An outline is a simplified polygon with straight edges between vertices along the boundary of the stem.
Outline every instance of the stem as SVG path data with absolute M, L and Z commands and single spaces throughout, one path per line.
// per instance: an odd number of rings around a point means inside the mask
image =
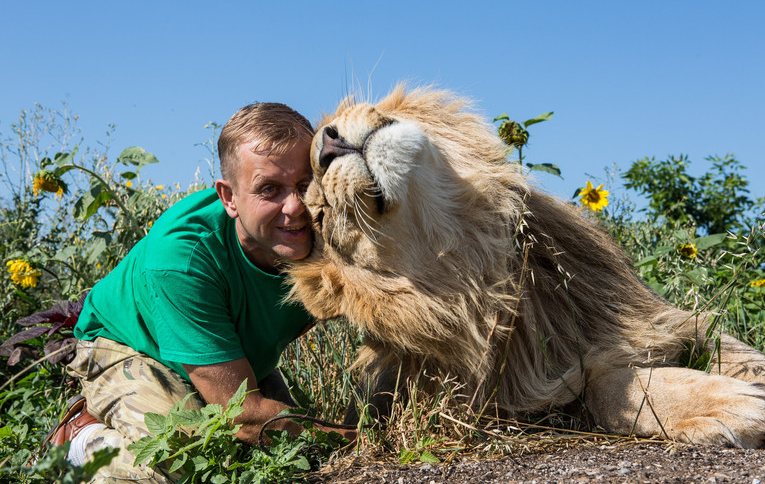
M 89 287 L 93 287 L 95 284 L 80 271 L 76 269 L 73 265 L 66 261 L 52 258 L 48 260 L 50 261 L 57 262 L 62 264 L 69 268 L 72 272 L 82 280 Z M 58 279 L 58 275 L 57 275 L 51 271 L 43 268 L 48 272 L 54 275 Z
M 122 202 L 116 192 L 111 189 L 106 181 L 99 175 L 93 171 L 83 166 L 78 165 L 74 162 L 69 165 L 84 172 L 95 178 L 102 186 L 117 204 L 118 205 L 129 222 L 129 224 L 134 232 L 139 238 L 139 239 L 146 235 L 146 231 L 134 220 L 126 206 Z

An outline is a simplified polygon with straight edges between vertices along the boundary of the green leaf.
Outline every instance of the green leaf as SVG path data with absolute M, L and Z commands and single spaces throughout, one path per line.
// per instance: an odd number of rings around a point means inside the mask
M 216 415 L 221 415 L 223 412 L 223 406 L 219 404 L 209 404 L 204 407 L 201 410 L 204 414 L 209 416 Z
M 55 175 L 59 177 L 71 170 L 74 169 L 78 168 L 77 166 L 70 164 L 69 165 L 65 165 L 57 167 L 54 172 Z
M 664 295 L 666 293 L 666 289 L 663 283 L 653 282 L 648 284 L 650 288 L 660 295 Z
M 147 463 L 152 460 L 156 453 L 162 450 L 160 440 L 153 437 L 144 437 L 139 440 L 128 445 L 127 449 L 135 455 L 135 459 L 132 465 L 137 466 Z
M 176 484 L 187 484 L 191 483 L 192 484 L 194 483 L 194 479 L 197 475 L 192 472 L 187 472 L 189 473 L 184 473 Z
M 59 152 L 54 155 L 54 162 L 57 166 L 61 167 L 65 165 L 71 161 L 78 151 L 78 145 L 76 145 L 71 152 Z
M 90 460 L 83 464 L 82 469 L 86 476 L 92 477 L 100 469 L 110 464 L 113 459 L 121 452 L 119 448 L 106 447 L 108 448 L 101 449 L 94 452 Z
M 675 230 L 673 234 L 673 235 L 676 239 L 683 240 L 683 241 L 691 239 L 693 235 L 688 229 L 682 228 L 681 229 Z
M 676 250 L 674 247 L 670 246 L 659 246 L 654 249 L 654 255 L 658 256 L 667 254 Z
M 532 119 L 528 120 L 523 123 L 525 128 L 527 128 L 532 125 L 538 123 L 548 120 L 553 116 L 553 112 L 546 112 Z
M 695 370 L 706 371 L 711 360 L 712 356 L 711 352 L 706 352 L 701 355 L 698 358 L 691 366 L 690 368 Z
M 292 461 L 292 465 L 298 469 L 305 471 L 309 471 L 312 469 L 311 468 L 310 464 L 306 458 L 306 457 L 301 455 L 296 459 Z
M 402 449 L 399 456 L 399 462 L 401 466 L 405 465 L 411 461 L 416 457 L 416 453 L 415 452 L 404 449 Z
M 184 410 L 187 403 L 189 399 L 196 395 L 196 392 L 191 392 L 186 395 L 183 399 L 175 403 L 171 410 L 171 413 L 173 413 Z
M 140 170 L 145 165 L 159 162 L 157 158 L 152 154 L 146 152 L 142 147 L 129 147 L 122 151 L 122 152 L 119 156 L 117 161 L 127 166 L 136 166 L 136 172 Z
M 150 412 L 146 412 L 144 416 L 144 420 L 146 424 L 147 428 L 151 433 L 155 435 L 159 435 L 164 433 L 166 429 L 166 425 L 168 417 L 158 414 Z
M 103 252 L 111 242 L 112 238 L 111 233 L 102 231 L 94 231 L 90 246 L 87 252 L 87 257 L 86 259 L 87 263 L 93 265 L 97 263 L 99 258 Z
M 65 246 L 56 252 L 56 253 L 53 257 L 54 260 L 62 261 L 66 261 L 75 254 L 77 250 L 77 246 Z
M 685 273 L 684 275 L 697 285 L 701 285 L 705 284 L 706 271 L 700 268 L 696 268 Z
M 213 484 L 225 484 L 229 482 L 229 478 L 226 475 L 222 474 L 218 474 L 214 476 L 213 476 L 211 480 L 209 481 Z
M 240 403 L 227 408 L 225 415 L 226 414 L 226 419 L 233 419 L 238 416 L 244 412 L 244 408 L 240 405 L 242 404 Z
M 494 118 L 492 122 L 494 122 L 502 120 L 508 120 L 510 119 L 508 114 L 506 113 L 504 113 Z
M 173 413 L 176 422 L 181 425 L 187 427 L 195 427 L 200 425 L 207 420 L 201 411 L 195 410 L 180 410 Z
M 548 163 L 544 163 L 538 164 L 527 163 L 527 166 L 532 170 L 546 172 L 558 176 L 562 178 L 560 168 L 556 165 Z
M 255 482 L 256 474 L 253 470 L 248 470 L 243 472 L 239 479 L 238 484 L 251 484 Z
M 130 180 L 135 179 L 137 176 L 137 174 L 133 172 L 127 171 L 122 173 L 121 174 L 120 176 L 125 179 Z
M 192 458 L 192 462 L 194 465 L 194 469 L 197 473 L 207 468 L 209 462 L 208 459 L 201 455 L 197 455 Z
M 693 240 L 693 244 L 695 245 L 698 250 L 703 250 L 720 244 L 724 242 L 727 238 L 727 234 L 715 234 L 697 238 Z
M 12 435 L 13 435 L 13 433 L 10 427 L 6 426 L 1 428 L 0 429 L 0 440 L 1 440 Z
M 86 261 L 88 264 L 92 265 L 96 264 L 100 256 L 106 248 L 107 246 L 103 239 L 96 238 L 92 241 L 88 255 Z
M 179 457 L 174 460 L 173 463 L 170 467 L 169 472 L 172 473 L 180 469 L 187 462 L 188 458 L 188 454 L 186 453 L 182 453 Z
M 85 220 L 92 216 L 100 207 L 104 205 L 113 198 L 103 187 L 99 182 L 94 182 L 89 191 L 86 191 L 82 196 L 75 204 L 73 211 L 75 217 L 80 219 Z
M 441 461 L 431 453 L 427 451 L 423 451 L 419 457 L 419 461 L 426 463 L 438 463 Z
M 245 378 L 242 382 L 237 390 L 233 396 L 229 400 L 227 404 L 228 407 L 231 407 L 235 405 L 241 405 L 243 401 L 247 391 L 247 379 Z
M 648 265 L 655 266 L 658 264 L 658 257 L 654 255 L 650 256 L 648 256 L 635 263 L 634 265 L 636 268 Z

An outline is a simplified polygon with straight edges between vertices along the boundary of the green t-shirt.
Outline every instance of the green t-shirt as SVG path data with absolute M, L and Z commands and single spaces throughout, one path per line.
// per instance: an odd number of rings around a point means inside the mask
M 281 303 L 287 290 L 283 277 L 262 272 L 246 258 L 237 239 L 234 220 L 227 215 L 213 188 L 188 196 L 166 211 L 120 264 L 90 291 L 74 331 L 76 338 L 92 340 L 99 336 L 124 344 L 161 362 L 188 379 L 182 364 L 205 365 L 247 357 L 259 381 L 275 368 L 283 349 L 310 323 L 311 318 L 302 306 Z

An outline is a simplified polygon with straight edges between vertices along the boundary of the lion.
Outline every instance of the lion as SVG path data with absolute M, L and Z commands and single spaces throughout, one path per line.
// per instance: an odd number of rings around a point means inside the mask
M 364 331 L 365 341 L 356 362 L 373 386 L 368 396 L 383 416 L 389 410 L 395 383 L 429 367 L 456 378 L 477 407 L 490 398 L 507 415 L 536 412 L 580 402 L 597 425 L 612 433 L 745 448 L 762 447 L 765 434 L 765 355 L 730 336 L 722 334 L 718 348 L 705 337 L 711 316 L 677 309 L 642 283 L 622 249 L 579 208 L 536 189 L 517 163 L 507 162 L 508 148 L 462 97 L 430 87 L 409 89 L 401 84 L 376 105 L 346 101 L 319 123 L 311 148 L 312 181 L 303 199 L 311 216 L 316 245 L 308 258 L 290 267 L 291 296 L 321 321 L 341 316 Z M 711 373 L 682 367 L 680 356 L 691 345 L 715 355 Z

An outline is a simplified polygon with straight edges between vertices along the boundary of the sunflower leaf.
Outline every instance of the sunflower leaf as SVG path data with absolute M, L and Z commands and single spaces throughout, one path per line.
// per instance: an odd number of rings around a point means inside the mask
M 71 152 L 60 152 L 55 154 L 54 159 L 54 163 L 60 168 L 68 164 L 74 157 L 78 151 L 78 145 L 75 145 Z
M 527 128 L 532 125 L 538 123 L 548 120 L 553 116 L 553 112 L 546 112 L 534 118 L 528 120 L 523 123 L 525 128 Z
M 693 240 L 693 244 L 695 245 L 698 250 L 703 250 L 720 244 L 724 242 L 727 238 L 727 234 L 721 233 L 723 234 L 715 234 L 697 238 Z
M 85 220 L 92 216 L 100 207 L 105 205 L 108 201 L 113 199 L 112 195 L 102 187 L 100 183 L 97 182 L 92 185 L 90 190 L 86 191 L 82 196 L 75 204 L 73 212 L 75 217 L 80 219 Z
M 127 148 L 120 153 L 117 161 L 127 166 L 136 166 L 136 172 L 140 170 L 144 165 L 155 163 L 159 163 L 159 161 L 152 153 L 148 153 L 143 148 L 134 146 Z
M 549 163 L 545 163 L 537 164 L 527 163 L 527 166 L 532 170 L 546 172 L 557 176 L 563 179 L 560 168 L 556 165 Z

